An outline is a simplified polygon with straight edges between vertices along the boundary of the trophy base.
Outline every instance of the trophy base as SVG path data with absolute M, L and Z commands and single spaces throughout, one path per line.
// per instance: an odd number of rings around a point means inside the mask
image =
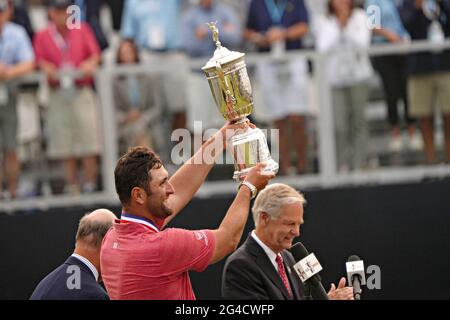
M 258 163 L 267 163 L 264 172 L 277 174 L 279 168 L 278 163 L 272 159 L 270 153 L 264 133 L 259 128 L 248 128 L 234 135 L 231 139 L 231 148 L 235 163 L 235 171 L 233 177 L 234 181 L 242 181 L 251 169 Z
M 266 164 L 266 166 L 263 171 L 263 173 L 270 174 L 275 174 L 279 171 L 279 166 L 277 162 L 276 162 L 272 159 L 270 159 Z M 239 171 L 235 171 L 233 175 L 233 179 L 238 182 L 243 181 L 248 173 L 252 168 L 252 167 Z

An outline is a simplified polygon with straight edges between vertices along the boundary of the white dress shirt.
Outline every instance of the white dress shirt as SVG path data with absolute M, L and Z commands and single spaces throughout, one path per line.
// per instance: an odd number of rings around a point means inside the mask
M 260 240 L 257 236 L 254 230 L 251 233 L 251 235 L 255 241 L 259 244 L 267 255 L 272 264 L 277 272 L 278 272 L 278 266 L 276 260 L 277 254 Z
M 82 256 L 75 253 L 74 252 L 71 256 L 76 258 L 85 264 L 92 272 L 97 282 L 98 282 L 99 274 L 97 269 L 96 268 L 89 260 Z

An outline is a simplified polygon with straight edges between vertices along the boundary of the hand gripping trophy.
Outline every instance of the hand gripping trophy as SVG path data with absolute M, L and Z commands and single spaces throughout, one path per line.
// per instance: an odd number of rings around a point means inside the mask
M 213 56 L 202 69 L 206 75 L 213 97 L 220 112 L 224 118 L 232 123 L 244 123 L 248 120 L 245 118 L 253 112 L 253 101 L 251 85 L 244 60 L 245 53 L 231 51 L 221 45 L 219 38 L 219 32 L 215 23 L 212 22 L 207 24 L 213 33 L 213 39 L 217 47 Z M 277 173 L 279 165 L 272 159 L 270 153 L 264 133 L 258 128 L 253 129 L 247 126 L 247 128 L 236 132 L 230 139 L 231 147 L 231 152 L 234 159 L 235 170 L 233 177 L 236 181 L 242 180 L 250 169 L 258 163 L 266 163 L 265 171 Z

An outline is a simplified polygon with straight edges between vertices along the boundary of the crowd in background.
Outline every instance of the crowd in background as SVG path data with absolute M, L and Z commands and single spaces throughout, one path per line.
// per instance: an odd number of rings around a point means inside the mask
M 370 57 L 362 51 L 373 44 L 428 40 L 436 44 L 450 36 L 450 0 L 245 0 L 108 0 L 45 0 L 49 22 L 44 29 L 34 30 L 30 19 L 31 9 L 41 1 L 14 1 L 0 0 L 0 150 L 2 167 L 0 171 L 0 195 L 15 199 L 20 174 L 17 135 L 18 115 L 16 101 L 20 86 L 15 80 L 38 68 L 47 76 L 47 102 L 43 124 L 47 158 L 64 164 L 64 192 L 69 194 L 88 193 L 98 190 L 99 160 L 102 150 L 98 98 L 93 77 L 110 52 L 114 52 L 113 64 L 124 65 L 153 63 L 173 65 L 178 72 L 157 72 L 150 74 L 124 74 L 114 79 L 114 98 L 121 153 L 134 144 L 162 148 L 168 145 L 168 141 L 161 141 L 159 126 L 164 118 L 171 130 L 184 127 L 192 130 L 193 120 L 201 120 L 206 128 L 220 126 L 223 120 L 214 108 L 207 82 L 199 70 L 189 70 L 188 58 L 204 58 L 205 62 L 214 54 L 215 46 L 206 22 L 217 21 L 222 45 L 232 50 L 266 52 L 279 55 L 287 50 L 312 49 L 329 54 L 326 67 L 332 94 L 338 169 L 342 172 L 369 168 L 369 145 L 366 112 L 370 88 L 369 81 L 376 72 L 381 78 L 391 135 L 389 150 L 398 152 L 405 148 L 401 131 L 404 126 L 408 133 L 407 147 L 411 150 L 424 150 L 426 163 L 432 164 L 438 161 L 434 140 L 434 104 L 443 115 L 446 162 L 450 161 L 450 51 L 445 51 Z M 311 115 L 309 84 L 315 68 L 302 57 L 287 61 L 260 62 L 255 67 L 254 74 L 273 128 L 279 129 L 280 174 L 304 173 L 311 170 L 307 155 L 311 141 L 308 128 Z M 72 4 L 80 6 L 82 22 L 79 28 L 68 29 L 66 8 Z M 368 28 L 369 17 L 366 9 L 372 6 L 379 8 L 381 25 L 373 29 Z M 104 4 L 109 6 L 112 29 L 109 33 L 103 29 L 101 9 Z M 398 101 L 405 108 L 400 114 Z M 399 114 L 405 116 L 403 126 Z

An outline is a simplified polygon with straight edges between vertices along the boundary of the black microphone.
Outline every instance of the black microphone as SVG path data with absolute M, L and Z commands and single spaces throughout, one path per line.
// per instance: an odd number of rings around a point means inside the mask
M 308 252 L 300 241 L 292 246 L 289 250 L 293 256 L 296 263 L 294 266 L 294 268 L 303 283 L 310 288 L 313 297 L 318 300 L 329 300 L 327 293 L 322 285 L 320 276 L 318 274 L 322 269 L 320 264 L 314 254 L 314 253 L 309 254 Z
M 361 285 L 365 285 L 365 280 L 364 263 L 357 255 L 353 255 L 348 258 L 346 265 L 346 267 L 348 282 L 353 288 L 354 300 L 360 300 L 362 292 Z

